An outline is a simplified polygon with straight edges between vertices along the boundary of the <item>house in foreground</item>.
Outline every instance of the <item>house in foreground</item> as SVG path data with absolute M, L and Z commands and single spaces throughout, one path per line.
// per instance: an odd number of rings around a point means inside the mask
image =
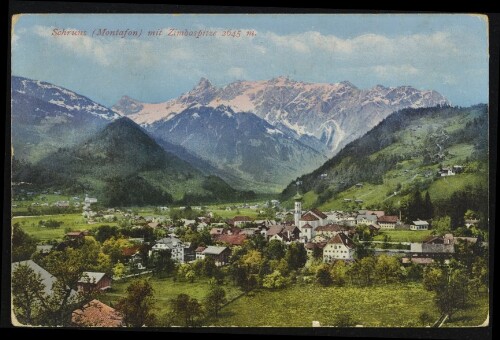
M 99 272 L 83 272 L 82 275 L 77 284 L 77 290 L 80 292 L 103 291 L 111 288 L 112 280 L 110 276 L 105 273 Z
M 94 299 L 85 305 L 80 309 L 73 310 L 71 321 L 74 326 L 87 327 L 119 327 L 124 326 L 122 315 L 113 308 L 105 304 L 98 300 Z

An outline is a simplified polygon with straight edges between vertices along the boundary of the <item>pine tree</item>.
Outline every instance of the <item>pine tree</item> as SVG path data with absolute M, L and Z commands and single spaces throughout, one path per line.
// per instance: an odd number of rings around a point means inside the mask
M 428 190 L 425 195 L 423 206 L 424 206 L 423 217 L 423 219 L 430 219 L 433 217 L 434 209 L 430 196 Z

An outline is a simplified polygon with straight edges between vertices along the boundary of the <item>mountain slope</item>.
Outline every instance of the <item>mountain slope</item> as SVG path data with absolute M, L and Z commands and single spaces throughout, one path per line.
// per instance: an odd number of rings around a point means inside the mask
M 12 144 L 16 157 L 31 162 L 35 162 L 55 151 L 62 145 L 68 146 L 75 145 L 89 137 L 96 132 L 102 129 L 105 125 L 120 117 L 115 112 L 85 97 L 61 87 L 45 82 L 32 80 L 25 78 L 13 76 L 11 80 L 12 88 L 11 98 L 12 118 Z
M 176 200 L 189 199 L 193 202 L 205 199 L 227 199 L 229 195 L 233 197 L 240 194 L 219 179 L 207 178 L 187 163 L 166 152 L 136 124 L 127 118 L 121 118 L 106 126 L 103 130 L 84 142 L 70 148 L 62 148 L 38 162 L 35 167 L 35 171 L 31 173 L 31 181 L 40 186 L 65 188 L 73 192 L 94 192 L 106 205 L 117 206 L 152 204 L 164 204 Z
M 435 108 L 407 109 L 394 113 L 361 138 L 349 144 L 334 157 L 313 172 L 301 177 L 301 191 L 305 193 L 306 206 L 319 206 L 325 209 L 352 209 L 364 207 L 382 208 L 399 205 L 407 195 L 417 190 L 429 190 L 432 199 L 440 201 L 449 199 L 452 194 L 468 185 L 487 187 L 488 169 L 488 110 L 486 105 L 478 105 L 468 108 L 445 107 Z M 437 172 L 440 167 L 449 167 L 455 165 L 464 165 L 464 173 L 451 177 L 437 177 Z M 296 192 L 295 180 L 282 193 L 283 199 L 290 199 Z M 356 205 L 355 199 L 362 201 Z
M 179 145 L 210 164 L 222 178 L 241 188 L 265 191 L 280 190 L 286 183 L 288 178 L 300 175 L 305 171 L 310 171 L 324 162 L 326 158 L 314 149 L 287 135 L 264 120 L 251 113 L 235 112 L 230 107 L 220 106 L 213 108 L 196 104 L 186 109 L 171 119 L 154 123 L 145 127 L 156 140 Z
M 195 88 L 179 97 L 162 103 L 152 104 L 144 103 L 125 97 L 113 107 L 118 112 L 129 117 L 140 125 L 147 125 L 171 119 L 187 108 L 196 103 L 212 107 L 223 105 L 230 107 L 236 112 L 252 112 L 279 128 L 284 126 L 292 130 L 298 137 L 305 136 L 310 141 L 309 145 L 329 156 L 336 154 L 343 146 L 363 135 L 394 111 L 408 107 L 417 108 L 449 104 L 445 97 L 434 91 L 423 91 L 407 86 L 392 88 L 378 85 L 371 89 L 363 90 L 348 82 L 330 84 L 298 82 L 284 77 L 280 77 L 269 80 L 259 81 L 238 81 L 219 88 L 214 86 L 206 79 L 202 78 Z

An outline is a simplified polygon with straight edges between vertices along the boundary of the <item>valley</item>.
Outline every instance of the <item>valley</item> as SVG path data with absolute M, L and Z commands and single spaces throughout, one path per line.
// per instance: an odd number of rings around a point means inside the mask
M 478 326 L 487 316 L 488 271 L 486 264 L 489 235 L 488 208 L 488 116 L 488 106 L 453 107 L 439 94 L 406 87 L 359 90 L 347 81 L 339 84 L 307 84 L 280 77 L 266 82 L 237 82 L 217 89 L 205 78 L 190 92 L 165 103 L 147 104 L 125 97 L 111 110 L 56 85 L 14 77 L 13 133 L 23 138 L 13 138 L 11 222 L 15 278 L 20 269 L 68 280 L 62 292 L 51 290 L 56 300 L 76 287 L 80 292 L 74 300 L 61 299 L 56 306 L 62 319 L 57 319 L 41 304 L 33 314 L 40 324 L 69 324 L 73 309 L 90 302 L 81 285 L 86 274 L 108 279 L 108 288 L 94 292 L 99 304 L 130 316 L 139 315 L 123 307 L 125 302 L 138 296 L 130 290 L 142 289 L 150 312 L 154 317 L 140 324 L 150 326 L 271 326 L 308 327 L 314 325 L 344 327 L 429 327 L 446 318 L 445 326 Z M 23 322 L 32 322 L 22 304 L 16 310 Z M 442 296 L 453 293 L 453 304 Z M 255 311 L 261 311 L 265 317 L 255 318 Z M 297 295 L 309 301 L 306 307 Z

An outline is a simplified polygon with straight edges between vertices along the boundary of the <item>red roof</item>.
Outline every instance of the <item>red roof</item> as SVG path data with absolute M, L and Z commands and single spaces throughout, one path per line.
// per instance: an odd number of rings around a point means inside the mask
M 309 224 L 308 223 L 303 226 L 302 227 L 302 228 L 306 228 L 309 229 L 314 228 Z
M 355 246 L 351 239 L 346 236 L 345 234 L 341 233 L 339 233 L 328 241 L 329 244 L 342 244 L 349 248 L 354 248 Z
M 378 217 L 378 222 L 387 223 L 397 223 L 399 218 L 396 216 L 385 215 L 383 216 Z
M 246 240 L 247 236 L 246 234 L 240 234 L 232 235 L 222 234 L 224 235 L 219 235 L 216 239 L 217 242 L 225 243 L 231 245 L 242 245 L 245 240 Z
M 199 253 L 203 252 L 206 248 L 207 247 L 199 246 L 200 247 L 196 248 L 195 252 L 198 253 Z
M 320 218 L 322 219 L 326 219 L 328 216 L 319 210 L 317 209 L 311 209 L 310 211 Z
M 336 224 L 327 224 L 329 225 L 321 226 L 320 226 L 316 228 L 316 232 L 325 231 L 335 232 L 339 232 L 347 229 L 346 227 Z
M 238 234 L 240 233 L 242 229 L 238 227 L 232 227 L 231 229 L 230 227 L 230 232 L 233 234 Z
M 308 212 L 309 213 L 304 214 L 301 218 L 300 220 L 303 221 L 316 221 L 320 219 L 318 218 L 312 214 Z
M 94 299 L 87 304 L 82 307 L 84 308 L 74 310 L 72 314 L 72 323 L 79 326 L 108 327 L 122 327 L 122 315 L 113 308 L 103 303 L 98 300 Z
M 249 222 L 253 220 L 250 217 L 246 216 L 236 216 L 232 219 L 234 223 L 235 222 Z
M 373 210 L 367 210 L 366 213 L 368 215 L 376 215 L 377 217 L 381 217 L 385 215 L 385 212 L 383 211 L 377 210 L 371 211 Z
M 130 247 L 124 248 L 122 250 L 122 255 L 125 256 L 131 256 L 135 254 L 136 254 L 140 247 L 139 245 L 135 245 Z

